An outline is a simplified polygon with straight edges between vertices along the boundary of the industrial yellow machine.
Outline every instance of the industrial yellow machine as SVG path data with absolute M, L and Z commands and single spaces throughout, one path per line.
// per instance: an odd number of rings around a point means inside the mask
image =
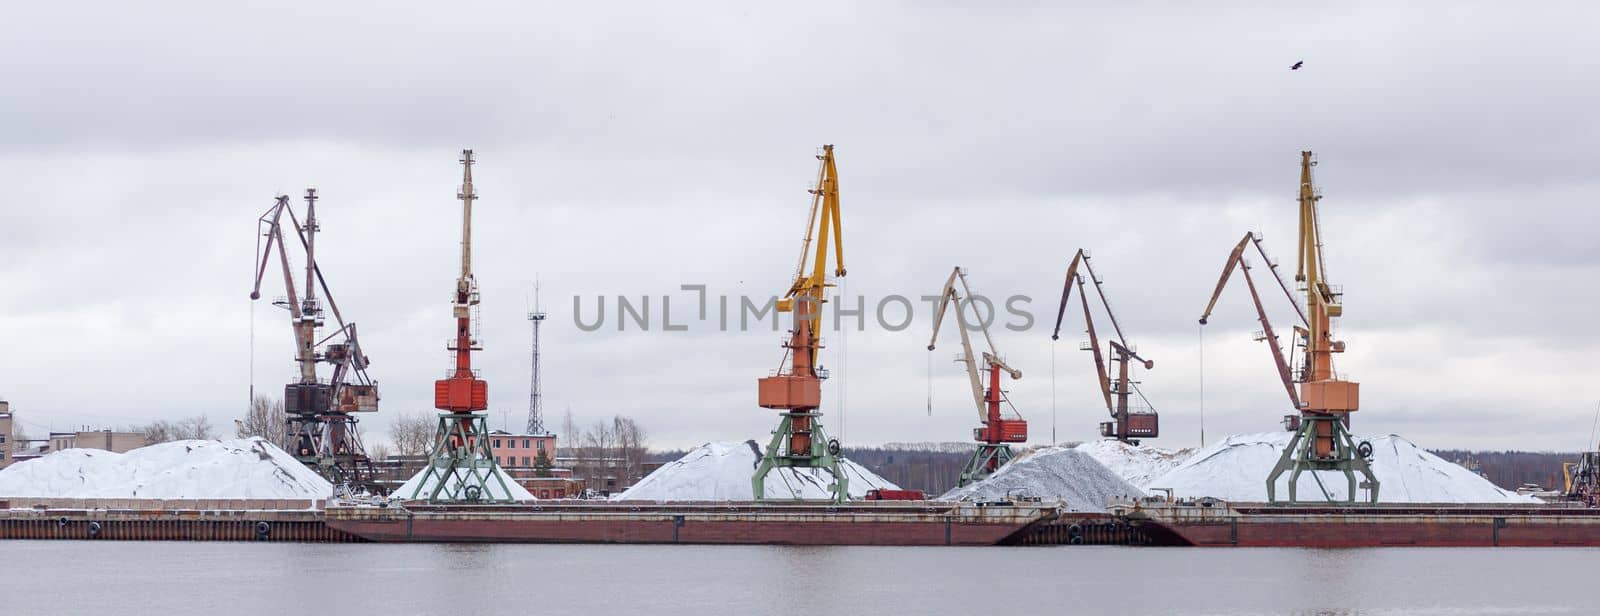
M 822 309 L 830 283 L 828 270 L 830 239 L 836 265 L 832 273 L 836 277 L 846 276 L 843 258 L 838 178 L 832 145 L 824 145 L 817 158 L 820 162 L 816 187 L 811 190 L 812 201 L 801 252 L 793 282 L 776 306 L 777 312 L 793 314 L 793 325 L 784 344 L 785 353 L 775 374 L 758 380 L 758 403 L 762 408 L 781 410 L 781 420 L 752 478 L 753 495 L 756 500 L 765 499 L 764 480 L 774 468 L 825 468 L 832 474 L 835 482 L 829 486 L 834 500 L 841 503 L 848 498 L 847 479 L 839 463 L 840 443 L 827 437 L 820 422 L 821 383 L 829 374 L 817 361 L 822 342 L 819 333 Z M 816 242 L 814 258 L 811 251 L 814 238 Z
M 1332 354 L 1345 351 L 1345 343 L 1332 339 L 1331 319 L 1342 315 L 1342 288 L 1327 282 L 1317 202 L 1322 198 L 1313 184 L 1312 169 L 1317 164 L 1311 151 L 1302 151 L 1299 196 L 1299 225 L 1296 281 L 1305 298 L 1304 310 L 1296 303 L 1303 327 L 1295 327 L 1296 345 L 1302 349 L 1304 359 L 1297 369 L 1287 363 L 1243 256 L 1252 243 L 1266 260 L 1259 235 L 1247 234 L 1232 250 L 1214 292 L 1199 322 L 1205 325 L 1229 277 L 1236 267 L 1244 273 L 1263 331 L 1256 338 L 1268 342 L 1281 380 L 1297 412 L 1284 418 L 1284 426 L 1295 434 L 1266 480 L 1269 500 L 1277 503 L 1276 481 L 1288 471 L 1288 502 L 1298 502 L 1297 480 L 1304 471 L 1342 472 L 1349 484 L 1345 500 L 1354 502 L 1360 488 L 1366 488 L 1369 502 L 1378 502 L 1379 484 L 1368 463 L 1372 450 L 1368 443 L 1355 444 L 1348 430 L 1349 415 L 1359 408 L 1359 384 L 1339 377 L 1333 370 Z M 1280 277 L 1278 281 L 1292 303 L 1296 301 Z M 1366 479 L 1358 485 L 1357 472 Z M 1275 265 L 1267 258 L 1268 267 L 1275 270 Z

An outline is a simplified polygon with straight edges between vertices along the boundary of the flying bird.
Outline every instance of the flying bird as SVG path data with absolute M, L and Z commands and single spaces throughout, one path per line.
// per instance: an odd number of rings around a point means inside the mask
M 1299 70 L 1303 66 L 1304 62 L 1302 61 L 1298 61 L 1291 66 L 1291 70 Z

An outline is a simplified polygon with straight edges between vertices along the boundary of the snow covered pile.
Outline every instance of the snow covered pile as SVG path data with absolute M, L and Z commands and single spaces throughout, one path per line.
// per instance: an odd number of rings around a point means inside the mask
M 1073 511 L 1103 512 L 1108 501 L 1115 497 L 1141 497 L 1145 493 L 1119 476 L 1088 453 L 1074 448 L 1050 447 L 1014 459 L 985 480 L 952 490 L 941 496 L 940 500 L 980 501 L 1006 498 L 1010 496 L 1034 496 L 1049 501 L 1058 501 Z
M 761 447 L 754 441 L 738 442 L 710 442 L 692 450 L 681 458 L 662 466 L 616 497 L 615 500 L 685 501 L 752 501 L 752 476 L 761 458 Z M 774 468 L 765 480 L 766 499 L 826 499 L 831 497 L 828 487 L 833 478 L 826 469 Z M 848 479 L 847 491 L 852 499 L 862 499 L 870 489 L 897 489 L 896 485 L 849 460 L 841 460 L 841 466 Z
M 1372 469 L 1380 483 L 1379 502 L 1473 503 L 1517 503 L 1538 501 L 1497 487 L 1482 477 L 1422 449 L 1402 437 L 1390 435 L 1368 439 L 1353 437 L 1357 443 L 1367 439 L 1373 447 Z M 1172 471 L 1151 481 L 1147 489 L 1172 488 L 1176 497 L 1210 496 L 1234 501 L 1259 502 L 1267 500 L 1265 480 L 1294 434 L 1287 432 L 1236 435 L 1202 449 Z M 1298 483 L 1298 497 L 1302 500 L 1322 500 L 1324 487 L 1336 500 L 1343 500 L 1348 482 L 1341 472 L 1302 473 Z M 1287 471 L 1278 481 L 1278 498 L 1287 498 Z
M 485 483 L 488 489 L 478 497 L 484 501 L 534 501 L 535 497 L 496 465 Z M 415 494 L 418 500 L 427 500 L 443 475 L 431 473 L 431 467 L 425 467 L 390 494 L 393 499 L 410 500 Z M 477 485 L 478 480 L 471 477 L 468 469 L 457 469 L 453 472 L 454 480 L 468 482 L 469 485 Z
M 136 499 L 317 499 L 330 497 L 333 485 L 282 450 L 260 438 L 221 441 L 187 440 L 152 445 L 123 453 L 89 449 L 65 449 L 34 460 L 18 463 L 0 472 L 0 497 Z
M 1089 455 L 1129 483 L 1141 488 L 1148 486 L 1150 481 L 1176 468 L 1194 453 L 1193 449 L 1172 450 L 1153 447 L 1132 445 L 1112 439 L 1081 443 L 1076 449 Z

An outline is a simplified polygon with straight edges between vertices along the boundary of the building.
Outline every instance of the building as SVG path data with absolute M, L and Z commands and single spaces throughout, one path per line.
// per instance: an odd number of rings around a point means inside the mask
M 93 449 L 123 453 L 142 447 L 148 444 L 144 434 L 136 432 L 121 432 L 104 429 L 95 431 L 53 432 L 49 434 L 48 451 L 59 451 L 72 448 Z
M 556 454 L 556 436 L 550 433 L 538 434 L 515 434 L 500 430 L 490 432 L 490 449 L 498 465 L 508 469 L 537 467 L 541 453 L 548 465 L 554 465 Z
M 9 409 L 9 403 L 5 401 L 0 401 L 0 468 L 5 468 L 13 462 L 13 451 L 18 444 L 12 442 L 13 417 Z

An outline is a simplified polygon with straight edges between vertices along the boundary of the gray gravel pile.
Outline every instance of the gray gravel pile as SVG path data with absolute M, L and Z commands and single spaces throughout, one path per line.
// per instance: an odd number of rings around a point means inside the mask
M 1123 479 L 1085 452 L 1067 448 L 1046 448 L 1029 455 L 1015 459 L 985 480 L 952 490 L 941 496 L 940 500 L 981 501 L 1020 496 L 1038 497 L 1046 501 L 1058 501 L 1071 510 L 1089 512 L 1102 512 L 1111 498 L 1144 496 L 1144 492 Z

